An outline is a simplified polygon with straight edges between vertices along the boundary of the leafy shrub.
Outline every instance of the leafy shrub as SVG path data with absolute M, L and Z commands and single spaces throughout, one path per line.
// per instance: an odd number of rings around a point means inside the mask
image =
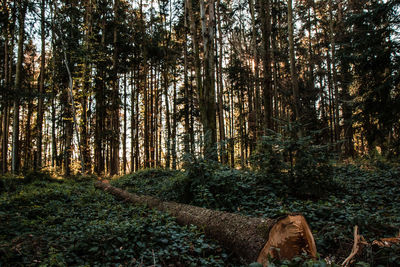
M 0 176 L 0 193 L 5 192 L 12 192 L 16 190 L 17 190 L 18 187 L 24 183 L 24 181 L 23 177 L 19 177 L 14 175 L 9 174 L 5 174 L 7 175 Z
M 254 178 L 241 171 L 218 165 L 198 157 L 192 164 L 186 166 L 185 175 L 186 189 L 184 202 L 200 206 L 225 210 L 236 210 L 238 204 L 252 194 L 254 182 Z
M 132 192 L 139 194 L 152 195 L 156 195 L 163 199 L 175 200 L 182 199 L 181 195 L 183 194 L 181 186 L 176 186 L 181 184 L 183 176 L 182 177 L 182 172 L 174 170 L 156 169 L 143 169 L 131 174 L 126 175 L 112 181 L 112 184 L 117 187 L 120 187 Z
M 24 179 L 26 183 L 30 183 L 34 181 L 49 181 L 53 180 L 53 179 L 48 171 L 44 171 L 35 170 L 31 171 L 30 171 L 25 174 Z
M 333 181 L 334 173 L 334 169 L 330 162 L 331 156 L 329 152 L 329 145 L 319 145 L 314 143 L 312 136 L 299 137 L 295 134 L 291 134 L 292 137 L 285 137 L 280 134 L 271 132 L 271 136 L 264 136 L 258 144 L 257 149 L 251 159 L 253 167 L 261 173 L 263 178 L 260 182 L 265 183 L 275 183 L 281 184 L 280 192 L 296 196 L 302 198 L 317 198 L 324 197 L 338 187 Z
M 38 181 L 22 186 L 15 192 L 0 195 L 0 266 L 29 266 L 33 265 L 48 266 L 140 266 L 148 266 L 153 264 L 165 266 L 171 265 L 184 266 L 223 266 L 225 262 L 232 265 L 237 265 L 238 261 L 229 256 L 219 245 L 205 238 L 203 234 L 195 227 L 182 227 L 176 224 L 173 218 L 164 213 L 148 209 L 142 206 L 134 206 L 117 200 L 111 195 L 94 188 L 91 181 L 80 182 L 65 180 L 60 183 L 45 181 Z
M 151 171 L 151 183 L 143 177 L 144 173 L 139 176 L 131 175 L 120 179 L 133 179 L 124 183 L 134 185 L 130 187 L 121 187 L 132 192 L 138 192 L 150 194 L 169 200 L 188 203 L 209 208 L 236 212 L 251 216 L 274 218 L 291 212 L 304 214 L 313 232 L 319 253 L 325 257 L 335 255 L 335 261 L 340 263 L 347 257 L 351 250 L 353 239 L 353 226 L 358 225 L 362 235 L 370 242 L 378 238 L 396 236 L 400 227 L 400 213 L 398 188 L 400 188 L 400 170 L 397 165 L 388 165 L 384 168 L 375 167 L 373 162 L 368 164 L 365 160 L 356 164 L 349 164 L 343 165 L 337 164 L 328 166 L 333 170 L 330 179 L 339 190 L 333 190 L 318 200 L 301 197 L 291 194 L 285 180 L 279 176 L 289 172 L 285 169 L 273 176 L 259 168 L 255 171 L 230 169 L 226 167 L 210 164 L 200 159 L 192 159 L 193 167 L 187 165 L 185 172 L 168 171 L 168 175 L 164 172 L 160 172 L 163 176 L 158 177 L 155 171 Z M 363 260 L 371 266 L 396 266 L 398 259 L 398 248 L 387 248 L 374 251 Z M 308 265 L 297 265 L 293 262 L 278 264 L 274 266 L 313 266 L 310 262 L 305 261 Z M 325 266 L 322 260 L 314 266 Z M 327 190 L 331 189 L 329 185 L 325 185 Z M 369 266 L 364 264 L 360 262 L 359 266 Z M 118 183 L 119 179 L 112 182 Z

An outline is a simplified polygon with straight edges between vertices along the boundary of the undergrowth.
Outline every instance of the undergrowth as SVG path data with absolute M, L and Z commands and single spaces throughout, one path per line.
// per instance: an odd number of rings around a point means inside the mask
M 0 266 L 150 266 L 238 266 L 240 262 L 212 240 L 206 239 L 196 227 L 180 227 L 166 214 L 139 206 L 134 206 L 117 200 L 112 196 L 93 187 L 94 177 L 74 177 L 56 180 L 48 173 L 31 173 L 23 177 L 8 176 L 0 178 Z M 184 171 L 152 169 L 144 170 L 113 180 L 113 185 L 135 193 L 157 196 L 162 199 L 175 201 L 252 216 L 274 218 L 288 213 L 299 212 L 305 216 L 313 232 L 321 260 L 313 261 L 298 257 L 291 261 L 275 262 L 273 266 L 327 266 L 327 262 L 341 263 L 350 252 L 353 240 L 353 226 L 358 225 L 361 233 L 369 243 L 378 238 L 395 236 L 400 228 L 399 167 L 380 160 L 372 161 L 366 160 L 344 165 L 330 163 L 331 176 L 330 180 L 335 186 L 323 183 L 322 195 L 295 195 L 285 179 L 260 169 L 250 170 L 236 170 L 199 159 L 195 159 Z M 400 246 L 386 248 L 368 248 L 358 259 L 358 266 L 400 266 Z
M 400 187 L 399 168 L 393 165 L 381 164 L 370 166 L 352 164 L 335 166 L 331 164 L 333 188 L 328 184 L 321 184 L 322 190 L 327 193 L 318 197 L 305 198 L 290 194 L 291 190 L 284 181 L 271 177 L 265 177 L 266 173 L 246 170 L 242 171 L 214 165 L 201 160 L 185 171 L 171 171 L 151 169 L 124 176 L 112 182 L 114 185 L 135 193 L 155 195 L 165 200 L 171 200 L 195 205 L 253 216 L 274 218 L 289 213 L 295 212 L 302 213 L 309 223 L 314 235 L 318 250 L 322 257 L 327 257 L 336 262 L 342 262 L 347 257 L 351 250 L 353 239 L 353 226 L 358 224 L 361 234 L 369 241 L 384 237 L 396 236 L 400 228 L 400 195 L 397 191 Z M 389 248 L 368 251 L 361 259 L 371 266 L 397 266 L 400 262 L 400 246 Z
M 205 238 L 203 234 L 195 227 L 183 227 L 176 224 L 173 218 L 163 213 L 140 206 L 134 206 L 114 199 L 114 197 L 93 187 L 93 181 L 87 179 L 50 180 L 44 175 L 41 180 L 39 175 L 34 179 L 27 179 L 11 177 L 4 177 L 0 178 L 2 185 L 6 184 L 0 195 L 0 266 L 148 266 L 154 264 L 158 266 L 223 266 L 226 262 L 236 266 L 237 261 L 216 243 Z

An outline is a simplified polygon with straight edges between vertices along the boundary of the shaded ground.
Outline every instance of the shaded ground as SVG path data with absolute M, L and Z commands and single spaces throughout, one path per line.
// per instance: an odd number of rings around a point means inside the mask
M 173 171 L 155 170 L 147 170 L 112 181 L 114 185 L 135 193 L 155 195 L 164 199 L 184 202 L 209 208 L 225 210 L 252 216 L 276 217 L 289 212 L 299 212 L 304 214 L 309 223 L 315 237 L 318 250 L 322 257 L 330 257 L 341 263 L 346 256 L 350 253 L 353 240 L 353 225 L 358 225 L 361 233 L 369 242 L 377 238 L 396 236 L 400 231 L 400 173 L 398 167 L 388 166 L 370 167 L 349 165 L 335 168 L 334 181 L 336 186 L 331 191 L 321 198 L 317 199 L 302 199 L 291 196 L 284 189 L 282 182 L 258 174 L 223 168 L 211 172 L 206 176 L 207 180 L 201 186 L 192 184 L 187 187 L 188 178 L 185 173 Z M 360 259 L 374 266 L 400 266 L 400 246 L 390 248 L 367 251 Z M 179 189 L 186 186 L 192 193 L 189 198 Z
M 72 181 L 36 181 L 26 184 L 22 180 L 13 182 L 6 178 L 6 192 L 2 192 L 0 196 L 0 266 L 148 266 L 154 264 L 168 266 L 221 266 L 225 263 L 238 264 L 235 260 L 222 248 L 215 242 L 206 239 L 196 227 L 182 227 L 176 224 L 173 219 L 165 214 L 142 207 L 133 206 L 116 200 L 110 195 L 94 188 L 93 181 L 80 182 Z

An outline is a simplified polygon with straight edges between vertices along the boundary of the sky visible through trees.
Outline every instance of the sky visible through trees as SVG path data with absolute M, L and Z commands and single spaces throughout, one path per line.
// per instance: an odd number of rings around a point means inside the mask
M 0 74 L 1 172 L 19 173 L 35 169 L 50 168 L 68 175 L 78 172 L 115 175 L 150 167 L 181 168 L 191 155 L 237 168 L 254 167 L 253 161 L 266 137 L 277 136 L 282 140 L 307 139 L 311 145 L 329 145 L 329 151 L 341 158 L 378 154 L 387 157 L 397 157 L 400 150 L 400 79 L 399 2 L 394 0 L 380 1 L 309 0 L 303 1 L 243 0 L 183 0 L 133 1 L 117 0 L 59 1 L 55 0 L 17 1 L 1 0 Z

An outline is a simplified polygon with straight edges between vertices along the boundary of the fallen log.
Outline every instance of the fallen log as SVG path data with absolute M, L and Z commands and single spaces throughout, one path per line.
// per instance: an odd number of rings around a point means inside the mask
M 204 230 L 205 234 L 217 240 L 227 248 L 231 250 L 242 259 L 245 263 L 258 262 L 265 266 L 268 264 L 268 257 L 283 259 L 290 259 L 297 255 L 306 253 L 312 257 L 316 257 L 316 248 L 313 236 L 305 219 L 301 214 L 293 214 L 282 217 L 278 219 L 266 219 L 242 216 L 237 214 L 207 209 L 195 206 L 173 202 L 163 201 L 151 196 L 132 194 L 126 191 L 112 186 L 108 182 L 96 181 L 95 187 L 110 193 L 119 198 L 132 203 L 145 205 L 151 208 L 166 212 L 175 217 L 177 222 L 182 225 L 188 225 L 193 224 Z

